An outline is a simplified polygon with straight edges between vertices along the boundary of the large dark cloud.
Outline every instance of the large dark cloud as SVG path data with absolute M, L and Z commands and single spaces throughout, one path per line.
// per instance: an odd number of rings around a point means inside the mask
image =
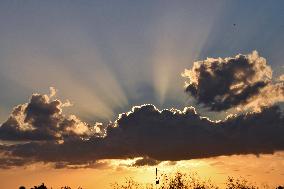
M 120 115 L 116 122 L 108 126 L 105 137 L 100 137 L 94 136 L 87 139 L 75 138 L 59 143 L 55 141 L 31 141 L 27 143 L 5 146 L 1 146 L 0 151 L 5 154 L 5 158 L 15 159 L 17 163 L 21 165 L 36 162 L 51 162 L 55 163 L 57 168 L 70 166 L 81 167 L 92 164 L 96 164 L 97 161 L 103 159 L 119 159 L 139 157 L 145 158 L 135 163 L 134 166 L 149 165 L 153 165 L 165 160 L 175 161 L 218 156 L 222 155 L 274 153 L 276 151 L 284 150 L 284 119 L 281 111 L 279 107 L 275 106 L 263 109 L 261 112 L 249 113 L 236 116 L 232 116 L 223 121 L 215 122 L 201 116 L 196 113 L 194 108 L 185 108 L 182 112 L 176 109 L 159 111 L 152 105 L 144 105 L 139 107 L 134 107 L 130 112 Z M 2 159 L 2 167 L 14 165 Z
M 272 78 L 272 69 L 267 65 L 266 60 L 262 57 L 260 57 L 256 51 L 255 51 L 247 55 L 238 55 L 232 58 L 220 58 L 216 59 L 212 58 L 207 58 L 206 60 L 194 62 L 193 67 L 183 73 L 183 76 L 189 79 L 189 81 L 186 85 L 186 91 L 197 100 L 198 103 L 204 105 L 212 110 L 217 111 L 226 110 L 231 108 L 248 109 L 259 110 L 263 107 L 273 105 L 274 103 L 284 101 L 284 84 L 282 79 L 277 81 Z

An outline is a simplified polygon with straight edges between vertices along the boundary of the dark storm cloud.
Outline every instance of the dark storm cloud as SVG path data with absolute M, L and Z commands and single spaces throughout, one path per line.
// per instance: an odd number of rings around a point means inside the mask
M 20 159 L 24 159 L 25 163 L 38 162 L 51 162 L 57 164 L 57 168 L 75 166 L 80 167 L 89 166 L 96 161 L 104 159 L 121 159 L 139 157 L 145 158 L 133 164 L 136 166 L 149 165 L 153 165 L 166 160 L 174 161 L 200 158 L 213 157 L 222 155 L 245 154 L 251 154 L 274 153 L 275 151 L 284 150 L 284 119 L 280 108 L 276 106 L 265 108 L 260 112 L 250 113 L 229 117 L 223 121 L 215 122 L 201 116 L 196 113 L 194 108 L 190 107 L 180 111 L 175 109 L 159 111 L 152 105 L 142 105 L 144 106 L 135 107 L 129 112 L 120 115 L 116 122 L 108 126 L 105 137 L 92 136 L 87 141 L 80 138 L 76 138 L 72 140 L 66 140 L 62 143 L 51 141 L 38 142 L 34 141 L 22 144 L 18 144 L 0 147 L 7 157 Z
M 262 57 L 260 57 L 256 51 L 255 51 L 247 55 L 238 55 L 234 57 L 213 59 L 214 58 L 207 58 L 206 60 L 194 62 L 193 66 L 190 70 L 186 70 L 182 75 L 190 80 L 189 81 L 186 86 L 186 91 L 197 100 L 198 103 L 210 108 L 211 110 L 218 111 L 226 110 L 230 108 L 234 108 L 260 110 L 261 107 L 270 106 L 277 102 L 284 101 L 284 84 L 280 77 L 279 81 L 274 81 L 272 77 L 272 69 L 266 64 L 266 60 Z
M 92 128 L 87 124 L 83 122 L 73 115 L 69 115 L 67 116 L 62 113 L 62 108 L 71 104 L 69 103 L 63 103 L 59 100 L 52 100 L 52 98 L 55 94 L 55 90 L 51 87 L 51 94 L 49 95 L 33 94 L 31 98 L 29 103 L 23 104 L 15 107 L 7 121 L 3 123 L 0 129 L 0 139 L 4 140 L 33 141 L 56 141 L 65 140 L 78 137 L 86 137 L 93 132 Z
M 209 157 L 222 155 L 243 154 L 273 153 L 275 150 L 284 150 L 284 141 L 283 137 L 284 131 L 283 117 L 281 111 L 278 107 L 272 107 L 265 109 L 261 112 L 257 113 L 251 113 L 237 116 L 233 116 L 221 122 L 215 122 L 199 115 L 195 111 L 192 107 L 186 108 L 182 111 L 173 109 L 160 111 L 152 105 L 141 106 L 134 108 L 132 112 L 123 115 L 117 120 L 115 128 L 111 127 L 108 130 L 107 137 L 103 140 L 108 144 L 121 144 L 118 146 L 113 146 L 112 152 L 120 152 L 129 153 L 129 156 L 134 155 L 143 157 L 147 157 L 158 160 L 177 160 Z

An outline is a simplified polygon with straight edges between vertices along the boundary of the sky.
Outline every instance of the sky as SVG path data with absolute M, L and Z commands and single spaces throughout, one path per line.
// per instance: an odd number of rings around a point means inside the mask
M 30 186 L 45 182 L 56 187 L 67 176 L 66 183 L 74 187 L 82 185 L 88 188 L 106 188 L 111 183 L 129 176 L 139 179 L 144 182 L 152 182 L 156 165 L 161 171 L 170 172 L 174 170 L 193 170 L 205 177 L 210 177 L 218 183 L 223 183 L 228 175 L 244 175 L 256 182 L 268 183 L 272 185 L 283 184 L 284 172 L 283 110 L 284 92 L 284 67 L 282 55 L 284 48 L 284 1 L 279 1 L 164 1 L 64 1 L 28 1 L 5 0 L 0 2 L 0 173 L 0 188 L 15 188 L 22 184 Z M 10 183 L 11 175 L 17 178 L 17 182 Z

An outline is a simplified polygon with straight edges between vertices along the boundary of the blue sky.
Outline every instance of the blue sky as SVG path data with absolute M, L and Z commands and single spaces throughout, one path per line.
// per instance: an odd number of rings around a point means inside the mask
M 190 68 L 194 60 L 199 60 L 208 57 L 221 57 L 234 56 L 240 53 L 249 53 L 256 49 L 261 56 L 265 57 L 276 75 L 283 72 L 283 66 L 282 53 L 284 49 L 284 1 L 278 1 L 139 1 L 0 1 L 0 8 L 0 103 L 0 120 L 4 121 L 13 107 L 17 104 L 26 102 L 33 92 L 47 93 L 50 86 L 54 86 L 58 91 L 58 96 L 64 99 L 68 99 L 75 105 L 68 109 L 89 121 L 114 119 L 118 113 L 128 111 L 132 106 L 147 103 L 152 103 L 161 108 L 178 107 L 183 107 L 190 104 L 188 97 L 183 91 L 184 79 L 180 75 L 185 68 Z

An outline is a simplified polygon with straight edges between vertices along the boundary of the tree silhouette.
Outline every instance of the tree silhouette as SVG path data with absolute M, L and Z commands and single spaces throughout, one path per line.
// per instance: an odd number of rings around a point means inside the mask
M 216 186 L 209 180 L 204 181 L 198 178 L 197 174 L 187 174 L 179 172 L 177 172 L 173 175 L 169 175 L 165 174 L 160 175 L 163 176 L 159 185 L 150 184 L 146 185 L 141 184 L 137 182 L 131 178 L 127 178 L 125 182 L 126 183 L 120 184 L 116 183 L 112 185 L 113 189 L 155 189 L 153 188 L 160 189 L 218 189 L 218 187 Z
M 44 184 L 43 182 L 40 186 L 33 186 L 35 187 L 30 189 L 47 189 L 47 188 Z
M 236 179 L 232 177 L 228 177 L 226 185 L 226 189 L 259 189 L 259 187 L 253 185 L 243 178 L 240 178 Z
M 127 178 L 123 184 L 115 183 L 111 185 L 113 189 L 219 189 L 219 186 L 216 185 L 209 180 L 203 180 L 198 177 L 197 173 L 192 173 L 186 174 L 179 171 L 173 174 L 161 174 L 161 176 L 159 184 L 154 184 L 155 182 L 151 184 L 146 184 L 140 183 L 136 181 L 132 178 Z M 272 188 L 267 185 L 260 187 L 256 185 L 251 183 L 247 180 L 243 178 L 238 178 L 228 177 L 228 178 L 225 184 L 225 189 L 249 189 Z M 40 186 L 35 186 L 30 189 L 47 189 L 47 185 L 46 187 L 43 182 Z M 67 186 L 63 186 L 59 189 L 71 189 L 71 187 Z M 284 186 L 279 186 L 275 189 L 284 189 Z M 27 189 L 23 186 L 20 186 L 19 189 Z M 83 189 L 82 187 L 78 187 L 78 189 Z

